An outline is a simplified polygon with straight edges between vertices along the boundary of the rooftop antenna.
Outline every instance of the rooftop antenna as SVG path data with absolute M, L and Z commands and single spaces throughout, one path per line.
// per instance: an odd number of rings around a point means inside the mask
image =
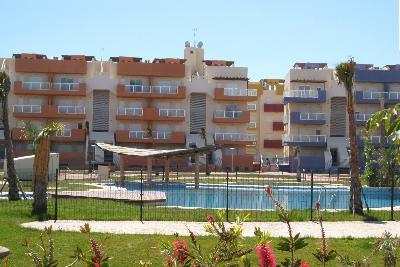
M 194 39 L 193 46 L 194 48 L 196 45 L 196 34 L 198 29 L 196 28 L 191 29 L 193 30 L 193 39 L 194 37 L 193 41 Z

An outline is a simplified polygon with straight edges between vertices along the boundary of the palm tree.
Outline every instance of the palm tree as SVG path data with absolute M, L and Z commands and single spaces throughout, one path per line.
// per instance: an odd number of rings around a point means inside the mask
M 296 146 L 294 149 L 294 157 L 296 160 L 296 178 L 298 182 L 301 182 L 301 177 L 300 160 L 300 151 L 301 151 L 300 147 Z
M 351 182 L 350 191 L 350 196 L 349 209 L 357 214 L 363 214 L 363 208 L 361 198 L 361 184 L 359 176 L 359 167 L 357 151 L 356 138 L 356 130 L 354 109 L 353 96 L 353 79 L 355 71 L 355 62 L 352 57 L 349 61 L 341 63 L 336 66 L 336 75 L 339 81 L 339 84 L 343 84 L 346 90 L 347 94 L 347 110 L 349 122 L 350 155 Z
M 10 80 L 8 76 L 5 72 L 0 72 L 0 97 L 2 112 L 2 119 L 4 131 L 5 145 L 6 150 L 7 168 L 7 177 L 9 186 L 8 197 L 9 200 L 20 200 L 18 185 L 17 176 L 15 167 L 14 162 L 14 158 L 13 147 L 9 123 L 8 110 L 8 95 L 10 91 L 11 85 Z
M 207 140 L 207 135 L 206 130 L 205 128 L 201 128 L 200 131 L 200 136 L 204 141 L 204 146 L 206 147 L 208 145 Z M 208 151 L 206 154 L 206 160 L 205 165 L 206 171 L 206 175 L 209 175 L 209 163 L 208 161 L 209 155 Z
M 32 179 L 33 201 L 33 207 L 32 214 L 45 214 L 47 211 L 47 196 L 48 174 L 48 170 L 50 151 L 50 136 L 58 131 L 63 129 L 64 125 L 60 123 L 52 122 L 40 130 L 33 125 L 29 122 L 25 122 L 23 128 L 23 133 L 24 137 L 31 141 L 34 145 L 35 149 L 35 155 L 33 167 L 34 174 Z

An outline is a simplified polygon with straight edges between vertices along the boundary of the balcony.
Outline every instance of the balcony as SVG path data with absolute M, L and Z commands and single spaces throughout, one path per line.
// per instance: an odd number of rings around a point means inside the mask
M 117 114 L 116 119 L 119 120 L 131 120 L 154 121 L 170 121 L 181 122 L 185 120 L 185 110 L 181 109 L 169 109 L 147 108 L 123 108 L 117 110 Z
M 168 77 L 183 78 L 185 75 L 185 65 L 183 64 L 154 63 L 134 62 L 118 62 L 117 69 L 117 74 L 121 76 L 143 76 L 164 77 Z
M 290 103 L 322 103 L 326 102 L 326 91 L 324 90 L 292 90 L 288 91 L 284 91 L 284 102 L 285 104 Z
M 231 133 L 230 133 L 215 133 L 214 138 L 214 144 L 231 145 L 256 145 L 256 135 L 254 134 Z
M 325 114 L 323 113 L 311 113 L 295 112 L 291 112 L 290 115 L 290 122 L 291 124 L 304 125 L 322 125 L 326 123 Z
M 145 131 L 138 131 L 120 130 L 116 132 L 116 142 L 125 143 L 142 143 L 165 144 L 185 144 L 186 140 L 185 139 L 185 132 L 170 132 L 152 131 L 152 137 L 147 137 Z
M 215 88 L 215 92 L 214 98 L 215 100 L 230 101 L 253 101 L 257 100 L 257 89 L 249 89 L 229 88 Z
M 247 129 L 253 130 L 257 128 L 256 122 L 249 122 L 247 126 Z
M 87 70 L 87 64 L 86 60 L 67 60 L 45 59 L 15 59 L 15 72 L 32 73 L 47 73 L 70 74 L 86 74 Z
M 57 132 L 53 135 L 50 138 L 51 141 L 74 142 L 84 142 L 85 140 L 85 130 L 83 129 L 64 129 L 62 130 Z M 28 139 L 24 137 L 22 128 L 15 128 L 13 129 L 12 130 L 12 139 L 16 141 L 25 141 Z
M 400 92 L 390 92 L 376 91 L 372 91 L 364 90 L 362 91 L 358 90 L 360 91 L 355 91 L 355 103 L 360 104 L 380 104 L 380 100 L 383 99 L 386 104 L 396 104 L 400 102 Z
M 326 136 L 324 135 L 284 135 L 282 139 L 283 144 L 287 146 L 291 146 L 310 147 L 325 147 L 326 145 Z
M 19 95 L 38 95 L 61 96 L 86 96 L 86 83 L 61 83 L 39 82 L 28 82 L 14 81 L 14 94 Z
M 381 136 L 370 136 L 369 139 L 370 142 L 373 147 L 377 148 L 381 146 Z M 365 145 L 365 138 L 367 137 L 356 136 L 356 143 L 358 147 L 363 148 Z M 385 138 L 386 147 L 391 146 L 393 143 L 392 138 L 383 137 Z
M 14 117 L 19 118 L 49 118 L 72 119 L 84 119 L 86 115 L 85 114 L 85 107 L 81 106 L 64 106 L 42 105 L 13 105 L 13 113 Z
M 232 111 L 220 110 L 216 110 L 214 113 L 213 123 L 249 123 L 250 121 L 250 112 L 248 111 Z
M 369 120 L 372 115 L 373 114 L 360 113 L 356 113 L 355 115 L 355 119 L 356 125 L 361 126 L 365 126 L 367 121 Z
M 281 149 L 283 148 L 282 144 L 282 140 L 271 140 L 265 139 L 264 142 L 264 148 L 272 148 Z
M 151 86 L 135 85 L 131 85 L 117 84 L 117 97 L 139 98 L 164 99 L 185 99 L 186 95 L 186 86 Z

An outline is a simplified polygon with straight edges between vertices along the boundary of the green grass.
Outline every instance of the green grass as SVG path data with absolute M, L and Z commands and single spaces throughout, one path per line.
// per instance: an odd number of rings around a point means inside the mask
M 140 206 L 120 201 L 91 199 L 67 198 L 58 200 L 58 219 L 107 220 L 140 220 Z M 215 213 L 216 209 L 185 209 L 161 207 L 155 205 L 147 204 L 143 206 L 143 220 L 180 221 L 206 221 L 207 215 Z M 390 211 L 371 211 L 363 216 L 353 215 L 347 211 L 328 212 L 322 211 L 325 221 L 353 221 L 390 220 Z M 250 215 L 252 221 L 279 221 L 276 211 L 241 211 L 229 210 L 229 219 L 233 221 L 236 215 Z M 0 202 L 0 208 L 11 209 L 22 214 L 29 214 L 31 206 L 31 200 L 26 200 L 10 203 L 4 200 Z M 290 214 L 293 221 L 310 221 L 310 210 L 291 210 Z M 49 204 L 49 216 L 53 218 L 55 211 L 55 203 L 54 199 L 50 199 Z M 395 212 L 395 219 L 400 219 L 400 212 Z M 313 219 L 316 220 L 316 214 L 313 210 Z
M 105 252 L 114 258 L 110 261 L 111 266 L 137 266 L 140 259 L 153 261 L 153 266 L 163 266 L 164 258 L 160 253 L 160 245 L 162 241 L 171 242 L 175 238 L 171 236 L 151 235 L 121 235 L 93 234 L 94 239 L 104 240 Z M 21 212 L 21 206 L 14 203 L 4 204 L 0 206 L 0 244 L 11 249 L 12 255 L 9 260 L 12 265 L 19 266 L 30 266 L 28 257 L 24 255 L 24 250 L 21 245 L 21 241 L 26 238 L 31 244 L 37 243 L 40 232 L 35 230 L 21 228 L 18 224 L 36 219 L 29 216 L 29 212 Z M 71 262 L 71 258 L 77 245 L 88 250 L 87 236 L 78 233 L 62 232 L 58 231 L 53 234 L 56 245 L 56 255 L 59 261 L 59 266 L 64 266 Z M 335 249 L 341 254 L 346 254 L 355 259 L 360 259 L 366 256 L 370 257 L 372 248 L 371 239 L 352 239 L 329 239 L 329 244 L 331 248 Z M 306 238 L 309 245 L 304 249 L 298 252 L 297 256 L 306 260 L 313 266 L 319 266 L 318 262 L 313 258 L 312 254 L 319 244 L 319 239 Z M 200 237 L 199 241 L 205 251 L 210 251 L 215 239 L 210 237 Z M 283 260 L 285 254 L 280 252 L 276 248 L 279 240 L 274 238 L 272 242 L 279 261 Z M 371 266 L 382 266 L 380 256 L 371 256 Z M 251 248 L 255 246 L 256 242 L 255 238 L 247 238 L 243 241 L 245 246 Z M 252 266 L 257 266 L 257 261 L 255 253 L 251 253 Z M 337 261 L 333 261 L 327 266 L 338 266 Z M 25 206 L 24 210 L 28 211 Z

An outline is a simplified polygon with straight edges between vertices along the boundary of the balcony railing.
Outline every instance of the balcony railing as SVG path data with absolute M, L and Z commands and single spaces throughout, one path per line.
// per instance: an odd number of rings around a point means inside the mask
M 159 109 L 159 116 L 162 117 L 185 117 L 185 110 L 181 109 Z
M 117 115 L 136 116 L 143 116 L 143 108 L 122 108 L 117 110 Z
M 14 105 L 13 108 L 13 112 L 18 113 L 41 113 L 41 105 Z
M 126 92 L 135 93 L 145 93 L 164 94 L 178 94 L 178 86 L 154 86 L 134 85 L 125 85 L 125 88 Z
M 318 90 L 290 90 L 284 92 L 284 97 L 288 97 L 305 98 L 317 98 L 319 97 Z
M 400 92 L 392 92 L 374 91 L 363 91 L 363 99 L 374 100 L 384 99 L 395 100 L 399 100 L 400 98 Z
M 81 106 L 58 106 L 58 113 L 63 114 L 85 114 L 85 107 Z
M 257 96 L 257 89 L 248 89 L 230 88 L 224 88 L 224 95 L 227 96 Z
M 325 114 L 323 113 L 300 113 L 300 120 L 325 120 Z
M 243 113 L 243 111 L 232 111 L 220 110 L 216 110 L 214 113 L 214 117 L 217 118 L 238 118 L 242 117 Z
M 284 135 L 282 139 L 284 143 L 285 142 L 298 142 L 319 143 L 326 142 L 326 135 L 295 135 L 287 136 L 289 135 Z
M 79 89 L 79 83 L 59 83 L 39 82 L 24 82 L 22 83 L 22 87 L 23 89 L 34 90 L 51 90 L 70 91 L 78 91 Z
M 256 122 L 249 122 L 247 127 L 250 129 L 256 129 Z
M 136 139 L 150 139 L 150 138 L 162 140 L 169 139 L 171 138 L 171 132 L 166 132 L 154 131 L 153 130 L 151 138 L 150 136 L 146 136 L 146 132 L 144 131 L 129 131 L 129 138 Z
M 356 113 L 355 116 L 355 120 L 361 122 L 365 122 L 369 120 L 372 115 L 373 114 L 366 114 Z
M 72 132 L 71 129 L 62 129 L 64 130 L 60 130 L 56 132 L 55 136 L 60 137 L 70 137 L 72 136 Z
M 234 141 L 256 141 L 256 136 L 255 134 L 251 134 L 233 133 L 215 133 L 215 137 L 214 135 L 215 140 Z

